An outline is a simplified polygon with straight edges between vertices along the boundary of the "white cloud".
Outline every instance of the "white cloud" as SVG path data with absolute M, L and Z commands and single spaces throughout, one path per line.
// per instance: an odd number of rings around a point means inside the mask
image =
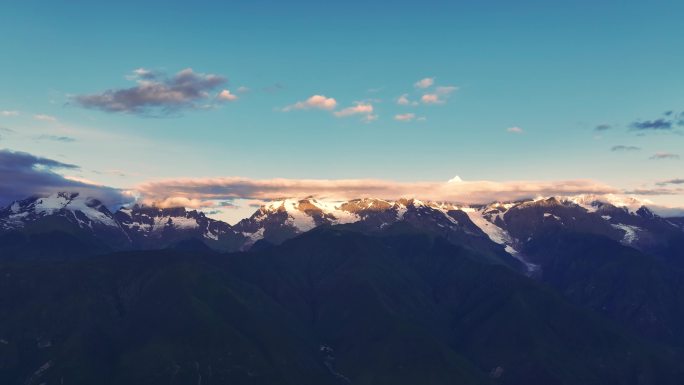
M 416 82 L 414 85 L 416 88 L 425 89 L 431 87 L 434 83 L 435 78 L 433 77 L 431 78 L 424 78 Z
M 225 89 L 224 88 L 217 96 L 218 100 L 229 101 L 234 101 L 238 99 L 238 95 L 232 94 L 229 90 Z
M 329 98 L 323 95 L 314 95 L 304 101 L 301 101 L 294 104 L 281 109 L 285 112 L 293 110 L 319 109 L 326 110 L 333 110 L 337 105 L 337 101 L 333 98 Z
M 251 90 L 247 87 L 245 86 L 241 86 L 237 88 L 237 92 L 240 93 L 246 93 L 250 91 Z
M 2 110 L 4 111 L 0 111 L 0 116 L 10 117 L 11 116 L 17 116 L 19 115 L 19 111 L 13 110 Z
M 150 70 L 143 68 L 138 68 L 130 72 L 132 73 L 124 77 L 128 80 L 138 80 L 152 77 L 155 73 L 151 70 Z
M 374 109 L 372 104 L 366 103 L 358 103 L 354 106 L 345 108 L 339 111 L 335 111 L 334 114 L 337 117 L 347 117 L 355 115 L 363 115 L 372 116 Z
M 56 122 L 58 119 L 56 117 L 44 114 L 37 114 L 32 117 L 36 120 L 50 122 Z
M 411 121 L 415 119 L 416 117 L 417 116 L 413 113 L 407 113 L 403 114 L 398 114 L 394 116 L 394 119 L 398 121 Z
M 514 126 L 506 129 L 507 132 L 516 134 L 520 134 L 524 133 L 524 130 L 522 128 L 515 126 Z

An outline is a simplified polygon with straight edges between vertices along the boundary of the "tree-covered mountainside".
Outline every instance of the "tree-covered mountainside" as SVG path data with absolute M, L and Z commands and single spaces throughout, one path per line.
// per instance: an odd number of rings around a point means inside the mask
M 388 230 L 371 236 L 349 228 L 319 228 L 276 246 L 264 244 L 250 252 L 219 254 L 186 244 L 174 250 L 129 252 L 65 260 L 7 259 L 0 262 L 0 383 L 14 384 L 385 384 L 681 384 L 684 380 L 681 358 L 673 348 L 645 339 L 570 295 L 570 300 L 552 288 L 499 263 L 492 263 L 472 249 L 420 232 Z

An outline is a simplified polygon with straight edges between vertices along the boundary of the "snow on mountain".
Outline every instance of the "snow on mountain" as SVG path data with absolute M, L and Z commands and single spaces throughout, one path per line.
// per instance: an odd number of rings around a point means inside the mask
M 223 250 L 246 249 L 261 239 L 276 244 L 317 227 L 355 223 L 364 231 L 377 231 L 398 222 L 406 222 L 417 228 L 472 247 L 490 247 L 482 243 L 482 237 L 525 264 L 530 271 L 536 267 L 525 258 L 525 244 L 546 229 L 564 228 L 570 231 L 587 232 L 606 236 L 633 247 L 645 247 L 657 241 L 660 233 L 674 229 L 681 231 L 680 223 L 660 218 L 645 207 L 638 200 L 611 195 L 583 195 L 563 197 L 540 198 L 515 202 L 496 202 L 485 205 L 462 205 L 446 202 L 428 202 L 415 199 L 390 200 L 366 198 L 343 201 L 313 198 L 276 200 L 263 205 L 251 216 L 231 226 L 224 222 L 209 218 L 204 213 L 183 208 L 162 208 L 137 205 L 121 209 L 113 214 L 99 201 L 74 193 L 59 193 L 44 197 L 17 201 L 0 211 L 0 230 L 20 229 L 43 218 L 57 217 L 65 219 L 83 229 L 99 230 L 107 228 L 124 233 L 132 247 L 152 248 L 167 247 L 185 239 L 200 239 L 209 246 Z
M 481 229 L 493 242 L 507 246 L 507 249 L 513 254 L 517 254 L 517 251 L 513 248 L 514 240 L 507 231 L 498 226 L 489 219 L 485 217 L 484 210 L 479 210 L 469 207 L 465 207 L 461 209 L 467 214 L 471 221 Z
M 507 232 L 513 243 L 512 247 L 522 255 L 526 255 L 526 246 L 528 242 L 541 236 L 545 237 L 558 231 L 599 235 L 618 241 L 627 246 L 654 253 L 665 253 L 673 239 L 679 239 L 682 229 L 675 220 L 661 218 L 646 206 L 648 202 L 633 198 L 609 194 L 605 195 L 562 196 L 508 203 L 496 203 L 480 207 L 485 219 Z M 475 218 L 470 218 L 476 223 L 495 241 L 501 242 L 496 233 L 486 229 L 487 225 Z
M 581 195 L 557 197 L 561 202 L 566 201 L 574 203 L 584 208 L 589 212 L 595 212 L 602 206 L 607 204 L 615 207 L 624 208 L 631 213 L 636 213 L 638 209 L 648 204 L 649 202 L 640 200 L 636 198 L 627 196 L 622 196 L 614 194 L 605 194 L 601 195 L 591 194 L 579 194 Z
M 182 240 L 191 238 L 203 240 L 207 243 L 215 246 L 219 249 L 231 250 L 239 248 L 238 244 L 243 237 L 238 235 L 227 223 L 206 217 L 204 213 L 179 207 L 175 208 L 163 208 L 135 205 L 135 206 L 118 210 L 115 214 L 116 219 L 130 236 L 135 246 L 139 247 L 148 248 L 169 246 Z
M 629 245 L 633 243 L 638 240 L 637 232 L 641 230 L 639 227 L 630 225 L 620 224 L 613 224 L 612 226 L 621 230 L 624 231 L 624 238 L 622 239 L 622 243 Z
M 313 205 L 308 201 L 299 201 L 292 199 L 286 199 L 286 200 L 269 203 L 266 207 L 266 211 L 283 211 L 287 214 L 286 225 L 296 228 L 299 232 L 305 232 L 317 227 L 313 216 L 308 213 L 307 210 L 315 211 L 312 207 L 306 207 L 306 203 L 318 209 L 322 212 L 317 206 Z
M 248 238 L 248 245 L 252 244 L 261 239 L 265 239 L 271 242 L 278 243 L 297 234 L 305 232 L 321 225 L 331 225 L 357 222 L 361 218 L 348 208 L 349 202 L 345 202 L 321 200 L 311 198 L 299 200 L 295 199 L 287 199 L 272 201 L 262 206 L 250 217 L 242 220 L 233 227 L 239 232 Z
M 105 226 L 115 228 L 120 227 L 111 212 L 99 200 L 83 196 L 78 193 L 59 192 L 46 197 L 36 197 L 14 202 L 7 208 L 0 211 L 0 226 L 6 229 L 24 228 L 27 224 L 49 216 L 56 216 L 63 217 L 82 228 L 93 228 L 93 226 Z
M 128 229 L 141 232 L 145 237 L 151 234 L 160 233 L 170 228 L 175 229 L 195 229 L 199 227 L 198 218 L 196 212 L 188 212 L 184 209 L 161 209 L 150 207 L 145 207 L 137 206 L 133 208 L 122 209 L 117 212 L 117 216 L 120 222 Z

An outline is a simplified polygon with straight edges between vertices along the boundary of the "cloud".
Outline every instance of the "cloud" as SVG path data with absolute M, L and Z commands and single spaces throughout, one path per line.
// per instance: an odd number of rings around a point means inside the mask
M 367 101 L 361 101 L 355 102 L 355 105 L 339 110 L 334 110 L 338 105 L 337 101 L 333 98 L 322 95 L 314 95 L 305 100 L 285 107 L 281 111 L 288 112 L 294 110 L 300 110 L 315 109 L 331 111 L 332 114 L 336 117 L 341 118 L 353 116 L 361 116 L 363 122 L 370 122 L 378 119 L 377 115 L 373 114 L 374 108 L 372 104 Z
M 230 90 L 224 89 L 217 95 L 217 99 L 224 101 L 234 101 L 238 99 L 238 95 L 233 94 L 229 91 Z
M 678 178 L 680 179 L 673 179 L 661 181 L 660 181 L 655 184 L 659 186 L 674 185 L 684 185 L 684 179 Z
M 250 92 L 250 89 L 248 87 L 244 86 L 241 86 L 237 88 L 237 92 L 240 93 L 246 93 Z
M 524 133 L 524 130 L 522 128 L 515 126 L 514 126 L 506 129 L 507 132 L 515 134 L 520 134 Z
M 421 97 L 421 101 L 425 104 L 442 104 L 446 102 L 440 98 L 440 95 L 436 94 L 425 94 Z
M 681 157 L 677 154 L 676 154 L 665 152 L 659 152 L 648 158 L 654 160 L 674 159 L 678 159 Z
M 612 126 L 608 124 L 599 124 L 593 129 L 596 131 L 606 131 L 612 129 Z
M 632 146 L 620 145 L 616 145 L 611 148 L 611 151 L 615 152 L 630 151 L 638 151 L 642 149 L 640 147 Z
M 415 119 L 416 117 L 417 116 L 413 113 L 407 113 L 403 114 L 398 114 L 394 116 L 394 119 L 398 121 L 411 121 Z
M 124 177 L 130 175 L 138 175 L 140 174 L 132 173 L 128 173 L 122 170 L 116 169 L 108 169 L 110 170 L 105 170 L 101 171 L 97 170 L 90 170 L 91 172 L 102 175 L 102 174 L 107 175 L 111 175 L 120 177 Z
M 322 110 L 333 110 L 337 106 L 337 102 L 334 98 L 330 98 L 323 95 L 313 95 L 304 101 L 300 101 L 292 105 L 286 107 L 282 109 L 285 113 L 286 112 L 293 110 L 321 109 Z
M 459 87 L 448 85 L 450 86 L 437 86 L 428 91 L 427 89 L 433 87 L 435 84 L 435 78 L 425 78 L 420 80 L 413 85 L 424 94 L 418 99 L 424 104 L 444 104 L 451 94 L 457 91 Z M 419 102 L 410 100 L 408 92 L 398 97 L 397 100 L 397 104 L 405 106 L 409 105 L 414 106 L 418 105 Z
M 149 201 L 145 202 L 146 204 L 161 208 L 185 207 L 186 208 L 199 209 L 208 207 L 212 207 L 215 205 L 213 202 L 196 199 L 189 198 L 185 197 L 169 197 L 164 199 L 153 201 Z
M 46 135 L 41 135 L 34 138 L 37 140 L 44 140 L 61 142 L 68 143 L 75 142 L 76 140 L 75 138 L 66 136 Z
M 431 78 L 424 78 L 414 83 L 414 87 L 421 89 L 425 89 L 430 87 L 434 84 L 435 78 L 433 77 Z
M 443 104 L 447 101 L 445 99 L 449 97 L 452 93 L 458 90 L 458 87 L 452 86 L 438 86 L 433 93 L 427 93 L 421 96 L 421 102 L 425 104 Z
M 68 180 L 82 183 L 88 185 L 100 187 L 104 187 L 106 186 L 102 184 L 97 182 L 80 176 L 74 175 L 64 175 L 64 178 Z
M 144 80 L 151 80 L 157 77 L 157 73 L 154 72 L 154 71 L 143 68 L 139 68 L 134 70 L 130 74 L 126 76 L 126 79 L 134 81 L 139 79 Z
M 435 92 L 438 95 L 448 95 L 458 90 L 458 87 L 454 86 L 437 86 Z
M 684 208 L 676 207 L 659 206 L 649 205 L 649 209 L 650 209 L 658 215 L 665 218 L 680 217 L 684 217 Z
M 13 110 L 3 110 L 1 111 L 0 112 L 0 116 L 9 117 L 13 116 L 17 116 L 19 115 L 19 111 Z
M 227 82 L 225 78 L 219 75 L 198 73 L 189 68 L 180 71 L 171 77 L 167 77 L 161 73 L 140 68 L 133 72 L 127 79 L 136 81 L 136 86 L 123 89 L 110 89 L 98 94 L 80 95 L 74 97 L 75 101 L 84 108 L 99 109 L 107 112 L 135 114 L 148 114 L 152 113 L 167 114 L 183 109 L 191 109 L 200 108 L 210 97 L 210 92 Z
M 123 204 L 131 201 L 131 197 L 119 190 L 112 188 L 86 183 L 80 180 L 69 179 L 57 173 L 56 170 L 77 171 L 78 166 L 40 157 L 24 152 L 16 152 L 6 149 L 0 151 L 0 181 L 11 181 L 11 183 L 0 183 L 0 206 L 4 206 L 16 200 L 24 199 L 31 196 L 43 196 L 62 191 L 77 192 L 99 199 L 111 207 Z
M 412 105 L 414 106 L 418 104 L 417 102 L 409 100 L 409 94 L 403 94 L 398 98 L 397 99 L 397 104 L 400 105 L 406 106 L 407 105 Z
M 336 199 L 348 199 L 370 197 L 393 199 L 404 197 L 413 197 L 428 200 L 468 203 L 484 203 L 501 200 L 508 201 L 539 196 L 616 193 L 618 190 L 604 184 L 588 180 L 550 181 L 514 181 L 504 182 L 482 181 L 451 181 L 400 182 L 384 180 L 362 179 L 333 180 L 311 179 L 274 179 L 260 180 L 238 177 L 201 179 L 175 179 L 150 182 L 139 185 L 136 189 L 146 200 L 159 201 L 172 197 L 181 197 L 206 201 L 231 201 L 237 199 L 271 200 L 285 197 L 300 198 L 311 196 Z
M 671 120 L 661 119 L 652 120 L 640 121 L 633 122 L 630 126 L 633 130 L 645 131 L 652 130 L 671 130 L 673 127 L 673 123 Z
M 219 207 L 232 209 L 236 209 L 239 207 L 230 201 L 221 201 L 217 203 L 218 208 Z
M 37 114 L 33 116 L 34 119 L 40 121 L 52 122 L 56 122 L 58 120 L 56 117 L 44 114 Z
M 682 193 L 682 189 L 655 188 L 638 188 L 636 189 L 628 190 L 624 192 L 625 194 L 634 195 L 656 196 L 669 195 L 679 195 Z
M 337 117 L 347 117 L 357 115 L 365 115 L 370 116 L 373 114 L 374 108 L 372 104 L 368 103 L 358 103 L 352 107 L 348 107 L 336 112 L 335 110 L 334 115 Z
M 366 123 L 370 123 L 379 119 L 379 116 L 376 114 L 366 114 L 361 120 L 361 121 Z

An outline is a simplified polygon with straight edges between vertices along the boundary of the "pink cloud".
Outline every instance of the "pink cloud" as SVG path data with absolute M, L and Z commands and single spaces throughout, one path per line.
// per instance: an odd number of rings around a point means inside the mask
M 439 98 L 441 97 L 437 94 L 425 94 L 421 97 L 421 101 L 425 104 L 443 104 L 445 101 Z
M 238 95 L 232 94 L 229 90 L 225 89 L 224 88 L 217 96 L 218 99 L 224 101 L 234 101 L 238 99 Z
M 180 196 L 174 197 L 169 197 L 157 200 L 146 200 L 145 203 L 156 207 L 163 208 L 182 207 L 196 209 L 211 207 L 215 206 L 214 202 L 209 201 L 205 200 Z
M 374 110 L 373 105 L 365 103 L 359 103 L 354 106 L 343 109 L 339 111 L 334 112 L 335 117 L 346 117 L 356 115 L 372 115 Z
M 430 78 L 424 78 L 414 83 L 415 88 L 425 89 L 430 87 L 434 84 L 435 78 L 434 77 Z
M 330 98 L 323 95 L 314 95 L 304 101 L 301 101 L 289 106 L 282 109 L 286 112 L 293 110 L 320 109 L 325 110 L 333 110 L 337 106 L 337 102 L 334 98 Z
M 404 114 L 398 114 L 394 116 L 394 119 L 398 121 L 410 121 L 415 119 L 416 117 L 414 113 L 406 113 Z
M 139 185 L 135 189 L 145 200 L 164 201 L 170 198 L 186 198 L 191 202 L 242 199 L 269 200 L 286 197 L 301 198 L 312 196 L 335 199 L 349 199 L 371 197 L 388 199 L 409 198 L 471 204 L 498 201 L 509 201 L 540 196 L 618 193 L 617 189 L 599 182 L 587 180 L 543 181 L 507 181 L 503 182 L 487 181 L 432 181 L 400 182 L 387 180 L 365 179 L 332 180 L 322 179 L 270 179 L 262 180 L 239 177 L 223 177 L 200 179 L 174 179 L 149 182 Z

